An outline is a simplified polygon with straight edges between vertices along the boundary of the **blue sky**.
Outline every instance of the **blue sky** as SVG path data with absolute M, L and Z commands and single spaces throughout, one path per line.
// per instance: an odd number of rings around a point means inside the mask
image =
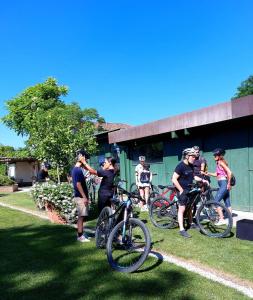
M 230 100 L 240 83 L 253 73 L 253 0 L 185 0 L 181 1 L 117 0 L 82 0 L 68 1 L 64 0 L 24 1 L 15 0 L 1 2 L 0 19 L 0 117 L 7 113 L 3 103 L 28 87 L 43 81 L 50 76 L 56 77 L 59 83 L 69 86 L 69 95 L 64 98 L 66 102 L 77 101 L 82 108 L 93 107 L 109 122 L 125 123 L 137 125 Z M 23 139 L 0 124 L 0 143 L 16 147 L 23 146 Z

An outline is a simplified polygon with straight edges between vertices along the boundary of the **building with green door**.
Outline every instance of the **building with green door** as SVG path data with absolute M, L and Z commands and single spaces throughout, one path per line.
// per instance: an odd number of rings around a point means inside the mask
M 223 148 L 227 151 L 225 158 L 235 176 L 237 181 L 231 192 L 232 206 L 235 209 L 245 211 L 253 211 L 253 95 L 252 95 L 216 105 L 175 116 L 138 126 L 133 127 L 123 130 L 115 131 L 108 134 L 110 144 L 117 144 L 120 149 L 120 162 L 121 178 L 127 180 L 127 188 L 134 180 L 134 169 L 138 162 L 139 155 L 145 155 L 147 160 L 151 165 L 151 172 L 158 174 L 153 177 L 153 184 L 171 184 L 171 178 L 176 166 L 181 159 L 182 150 L 187 147 L 198 145 L 207 161 L 209 172 L 215 172 L 215 164 L 212 153 L 212 150 L 216 148 Z M 216 186 L 217 182 L 215 178 L 212 178 L 212 186 Z

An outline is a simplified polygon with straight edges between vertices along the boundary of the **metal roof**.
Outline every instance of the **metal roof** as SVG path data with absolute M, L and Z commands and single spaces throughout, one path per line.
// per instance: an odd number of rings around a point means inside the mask
M 170 117 L 156 121 L 137 126 L 127 129 L 109 133 L 108 135 L 109 139 L 109 143 L 115 143 L 138 139 L 142 138 L 166 133 L 184 129 L 207 125 L 210 124 L 235 119 L 242 117 L 253 115 L 253 95 L 240 98 L 208 107 L 185 113 L 175 116 Z

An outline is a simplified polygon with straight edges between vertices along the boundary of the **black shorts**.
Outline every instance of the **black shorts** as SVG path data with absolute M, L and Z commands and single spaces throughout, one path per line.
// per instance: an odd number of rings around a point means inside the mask
M 178 202 L 180 206 L 186 206 L 187 204 L 190 200 L 189 196 L 188 195 L 188 191 L 184 190 L 182 194 L 178 193 Z

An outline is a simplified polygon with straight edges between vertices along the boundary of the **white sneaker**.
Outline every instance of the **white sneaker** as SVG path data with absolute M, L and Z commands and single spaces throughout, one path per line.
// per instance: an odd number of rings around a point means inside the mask
M 77 237 L 77 241 L 84 243 L 82 242 L 90 242 L 90 240 L 83 235 L 79 237 Z
M 227 225 L 227 220 L 223 219 L 221 219 L 216 223 L 214 224 L 218 226 L 223 225 Z
M 148 211 L 147 205 L 143 205 L 145 206 L 141 207 L 141 212 L 145 212 Z

